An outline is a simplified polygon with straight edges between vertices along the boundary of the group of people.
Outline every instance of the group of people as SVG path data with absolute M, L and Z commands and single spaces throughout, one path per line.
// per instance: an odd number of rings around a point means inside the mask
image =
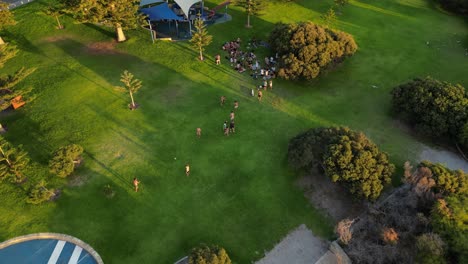
M 239 106 L 239 103 L 236 99 L 233 104 L 234 110 L 230 111 L 229 118 L 230 119 L 229 124 L 227 120 L 223 122 L 223 132 L 225 136 L 229 136 L 230 133 L 235 133 L 235 120 L 234 122 L 235 116 L 235 110 L 237 110 Z M 226 97 L 225 96 L 221 96 L 220 99 L 220 105 L 223 107 L 226 101 Z
M 237 38 L 236 40 L 227 42 L 222 46 L 222 50 L 223 50 L 229 54 L 225 57 L 229 60 L 231 66 L 237 71 L 241 73 L 245 72 L 248 68 L 251 72 L 251 75 L 254 79 L 261 78 L 267 79 L 274 78 L 276 75 L 277 66 L 276 68 L 276 61 L 278 58 L 278 53 L 275 58 L 271 57 L 265 57 L 264 61 L 264 65 L 261 64 L 253 51 L 259 46 L 258 42 L 254 37 L 247 45 L 247 51 L 241 51 L 241 39 Z M 215 57 L 216 64 L 220 64 L 221 57 L 218 53 Z

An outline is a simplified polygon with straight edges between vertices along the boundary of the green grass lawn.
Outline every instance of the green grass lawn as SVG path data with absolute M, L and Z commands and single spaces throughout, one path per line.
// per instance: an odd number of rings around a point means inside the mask
M 272 3 L 262 17 L 252 19 L 253 29 L 245 29 L 246 16 L 237 7 L 230 7 L 231 22 L 208 27 L 215 39 L 207 51 L 209 60 L 200 63 L 187 42 L 159 42 L 152 44 L 146 31 L 127 31 L 128 41 L 117 45 L 112 53 L 100 54 L 89 52 L 88 44 L 112 41 L 113 31 L 88 25 L 76 24 L 68 17 L 63 18 L 66 30 L 55 30 L 54 19 L 45 16 L 39 11 L 47 6 L 48 1 L 38 0 L 14 11 L 19 23 L 4 34 L 6 41 L 15 43 L 23 51 L 2 69 L 1 73 L 10 73 L 22 66 L 37 68 L 36 72 L 20 84 L 19 88 L 34 87 L 35 100 L 13 114 L 0 118 L 10 128 L 5 137 L 14 144 L 23 144 L 34 162 L 28 173 L 30 183 L 46 177 L 52 186 L 63 188 L 62 196 L 55 202 L 33 207 L 24 202 L 24 187 L 3 183 L 0 187 L 0 241 L 24 234 L 49 231 L 71 234 L 87 242 L 99 252 L 106 263 L 170 263 L 187 254 L 192 247 L 200 243 L 223 245 L 236 263 L 248 263 L 259 258 L 293 228 L 304 222 L 317 235 L 332 239 L 332 222 L 308 203 L 294 183 L 298 176 L 286 164 L 287 141 L 300 132 L 314 126 L 343 125 L 363 131 L 399 166 L 406 160 L 414 160 L 421 146 L 417 140 L 399 129 L 389 115 L 390 89 L 412 77 L 429 75 L 442 80 L 468 85 L 466 48 L 468 44 L 468 30 L 466 21 L 438 10 L 429 0 L 358 1 L 352 0 L 339 17 L 337 28 L 353 34 L 359 46 L 357 54 L 335 70 L 312 82 L 290 82 L 275 80 L 273 92 L 266 92 L 262 104 L 247 94 L 255 83 L 247 74 L 239 74 L 229 68 L 225 59 L 220 67 L 214 65 L 213 58 L 223 42 L 240 37 L 245 40 L 253 36 L 265 39 L 275 23 L 309 20 L 320 23 L 319 15 L 328 9 L 332 1 L 298 1 L 285 4 Z M 80 186 L 68 186 L 67 181 L 48 175 L 47 164 L 52 150 L 69 143 L 81 144 L 86 152 L 84 165 L 76 172 L 85 183 Z M 134 96 L 141 109 L 128 111 L 129 96 L 117 89 L 121 72 L 126 69 L 143 81 L 143 88 Z M 236 134 L 228 137 L 222 135 L 222 124 L 228 117 L 234 100 L 241 102 L 236 117 Z M 110 184 L 117 192 L 113 199 L 107 199 L 102 192 L 105 184 Z M 142 181 L 141 192 L 135 194 L 130 182 L 135 175 Z M 186 161 L 191 164 L 192 174 L 187 178 L 183 172 Z M 228 97 L 228 106 L 219 107 L 220 95 Z M 201 140 L 194 137 L 197 126 L 203 129 Z M 209 0 L 206 5 L 213 6 L 222 0 Z

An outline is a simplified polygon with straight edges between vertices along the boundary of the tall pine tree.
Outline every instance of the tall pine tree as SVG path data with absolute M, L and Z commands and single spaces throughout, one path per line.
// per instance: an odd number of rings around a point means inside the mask
M 203 55 L 204 47 L 208 46 L 211 42 L 212 40 L 212 36 L 208 34 L 208 31 L 207 31 L 203 21 L 199 16 L 195 21 L 195 31 L 192 32 L 192 37 L 190 41 L 192 43 L 193 47 L 199 51 L 200 59 L 200 60 L 204 60 Z
M 10 25 L 14 25 L 16 24 L 16 20 L 15 22 L 14 17 L 11 11 L 8 9 L 9 5 L 8 3 L 0 1 L 0 31 Z M 4 45 L 5 43 L 1 37 L 0 35 L 0 45 Z
M 253 15 L 257 16 L 258 15 L 266 8 L 266 2 L 263 0 L 234 0 L 234 4 L 243 8 L 244 8 L 247 14 L 247 23 L 246 27 L 250 28 L 251 27 L 250 22 L 250 16 Z

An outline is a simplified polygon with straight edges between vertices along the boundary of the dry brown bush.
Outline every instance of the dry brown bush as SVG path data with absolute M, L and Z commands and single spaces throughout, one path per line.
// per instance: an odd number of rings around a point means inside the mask
M 338 235 L 340 242 L 346 245 L 351 241 L 352 237 L 352 232 L 351 227 L 354 221 L 355 220 L 346 219 L 342 219 L 344 220 L 339 221 L 335 228 L 335 233 Z
M 399 237 L 397 232 L 392 228 L 384 228 L 382 231 L 381 236 L 383 241 L 387 244 L 396 245 L 398 242 Z

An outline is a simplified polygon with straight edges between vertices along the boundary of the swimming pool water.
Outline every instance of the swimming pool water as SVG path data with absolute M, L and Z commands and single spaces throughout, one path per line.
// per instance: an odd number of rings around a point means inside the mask
M 0 264 L 98 264 L 95 260 L 87 251 L 72 243 L 53 239 L 41 239 L 37 240 L 32 240 L 12 245 L 0 250 Z

